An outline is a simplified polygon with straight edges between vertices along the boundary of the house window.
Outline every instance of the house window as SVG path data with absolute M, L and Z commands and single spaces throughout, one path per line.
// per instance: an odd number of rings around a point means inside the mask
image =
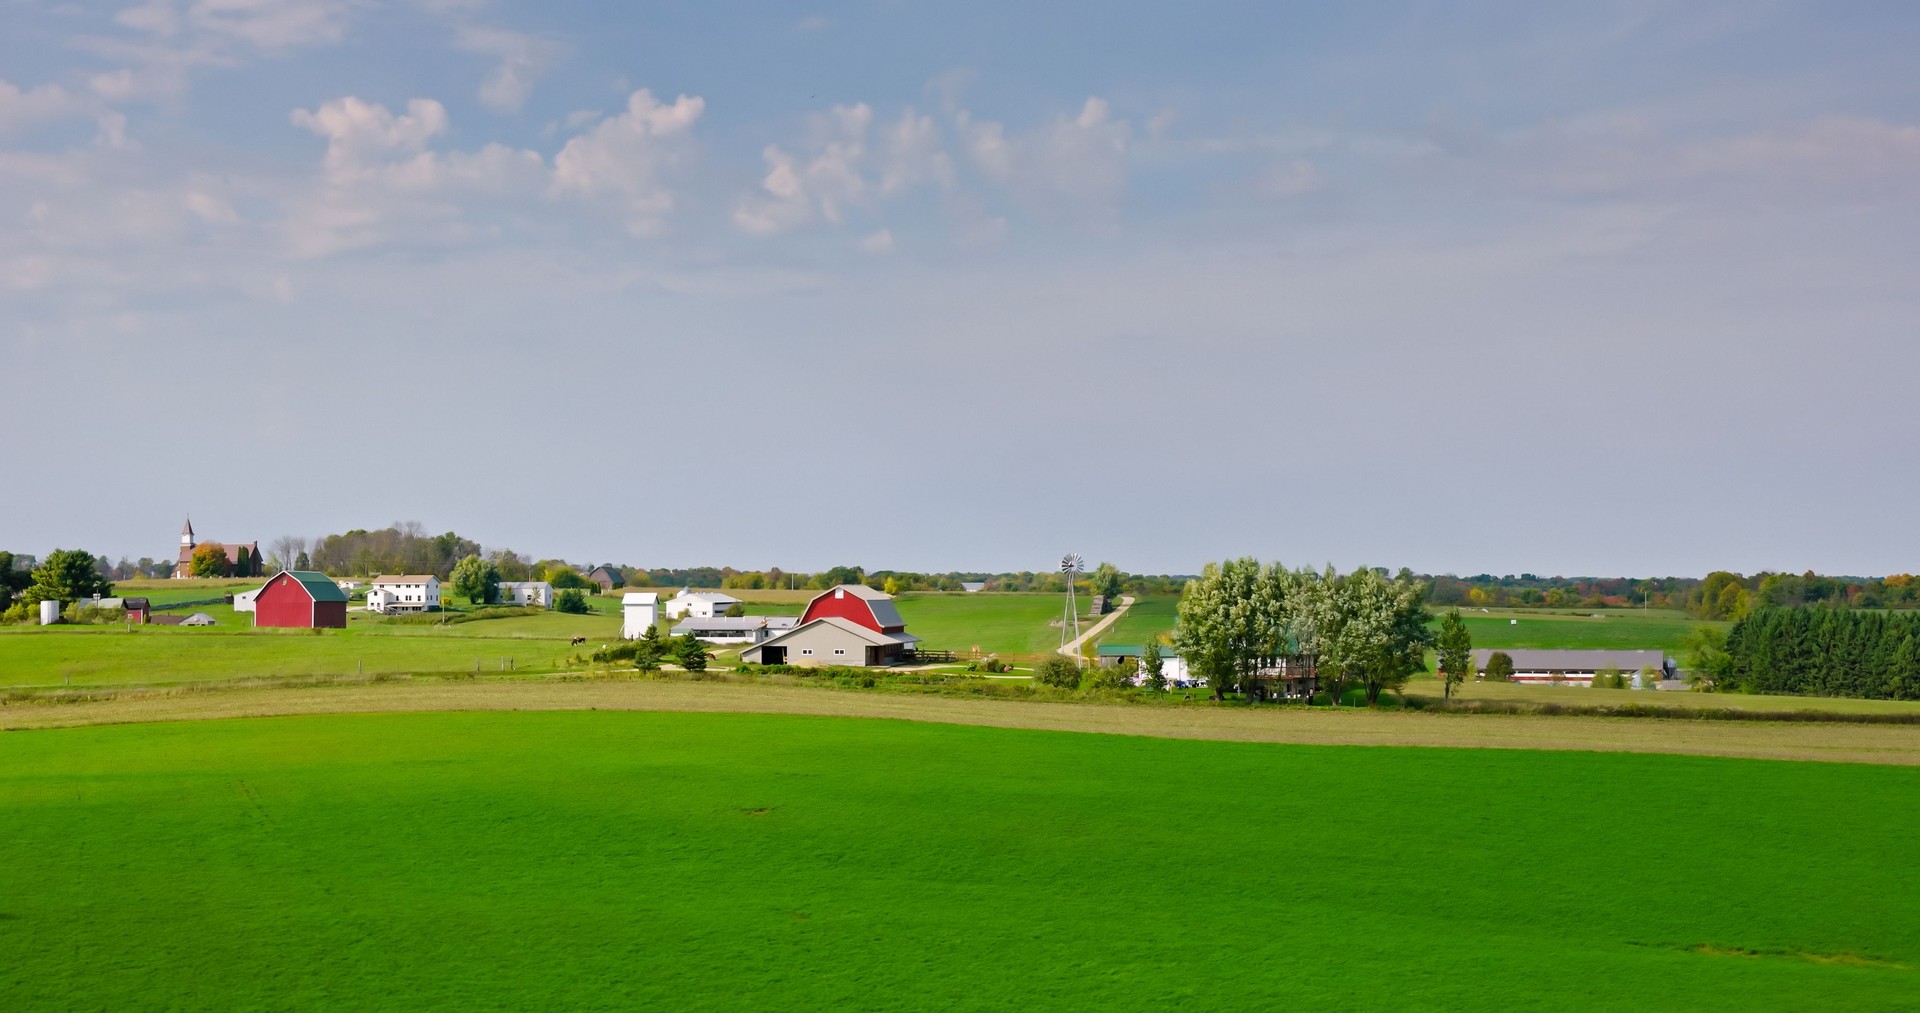
M 835 649 L 834 652 L 835 655 L 844 656 L 846 653 L 845 649 Z
M 799 652 L 804 656 L 810 656 L 814 653 L 812 648 L 804 648 Z

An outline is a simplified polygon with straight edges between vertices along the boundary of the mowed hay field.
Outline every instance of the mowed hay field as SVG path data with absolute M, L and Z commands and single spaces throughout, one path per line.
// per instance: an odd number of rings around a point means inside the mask
M 1160 1008 L 1410 1007 L 1779 1009 L 1903 1007 L 1917 995 L 1920 769 L 1589 753 L 1288 746 L 1148 739 L 837 718 L 657 713 L 532 712 L 333 716 L 112 726 L 0 735 L 0 989 L 10 1008 Z

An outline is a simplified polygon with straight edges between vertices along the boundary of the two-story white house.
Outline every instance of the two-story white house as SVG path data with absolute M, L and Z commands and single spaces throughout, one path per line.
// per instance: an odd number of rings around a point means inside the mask
M 694 591 L 684 588 L 664 604 L 665 615 L 670 619 L 694 618 L 707 619 L 723 617 L 728 608 L 737 604 L 743 604 L 740 599 L 717 591 Z
M 395 612 L 437 610 L 441 608 L 440 582 L 436 576 L 429 574 L 415 575 L 384 575 L 373 578 L 369 583 L 367 598 L 367 610 L 377 612 Z

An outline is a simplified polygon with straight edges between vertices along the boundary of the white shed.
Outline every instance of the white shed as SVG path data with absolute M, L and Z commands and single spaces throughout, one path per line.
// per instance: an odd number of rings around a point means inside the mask
M 736 604 L 743 604 L 740 599 L 717 591 L 694 591 L 683 588 L 679 593 L 665 603 L 665 615 L 671 619 L 691 618 L 710 619 L 723 616 L 728 608 Z
M 622 638 L 636 639 L 642 636 L 646 630 L 658 623 L 660 607 L 658 592 L 627 592 L 622 596 L 623 614 Z
M 49 599 L 39 602 L 39 617 L 40 625 L 50 625 L 58 623 L 61 617 L 62 602 Z
M 502 581 L 498 585 L 502 604 L 522 606 L 536 606 L 552 609 L 554 602 L 554 590 L 551 584 L 545 581 L 528 581 L 512 582 Z
M 255 612 L 255 601 L 261 589 L 256 589 L 249 591 L 233 594 L 233 610 L 237 613 L 243 612 L 250 613 Z

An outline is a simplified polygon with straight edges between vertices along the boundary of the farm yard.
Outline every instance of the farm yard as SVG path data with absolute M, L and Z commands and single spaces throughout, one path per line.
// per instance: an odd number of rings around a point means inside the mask
M 14 856 L 0 875 L 0 987 L 19 1007 L 258 1006 L 354 1007 L 975 1008 L 1418 1006 L 1765 1009 L 1896 1008 L 1911 1001 L 1920 953 L 1920 883 L 1895 873 L 1920 861 L 1920 768 L 1645 755 L 1202 742 L 823 717 L 582 712 L 345 715 L 96 727 L 0 735 L 0 839 Z M 1285 790 L 1248 791 L 1285 769 Z

